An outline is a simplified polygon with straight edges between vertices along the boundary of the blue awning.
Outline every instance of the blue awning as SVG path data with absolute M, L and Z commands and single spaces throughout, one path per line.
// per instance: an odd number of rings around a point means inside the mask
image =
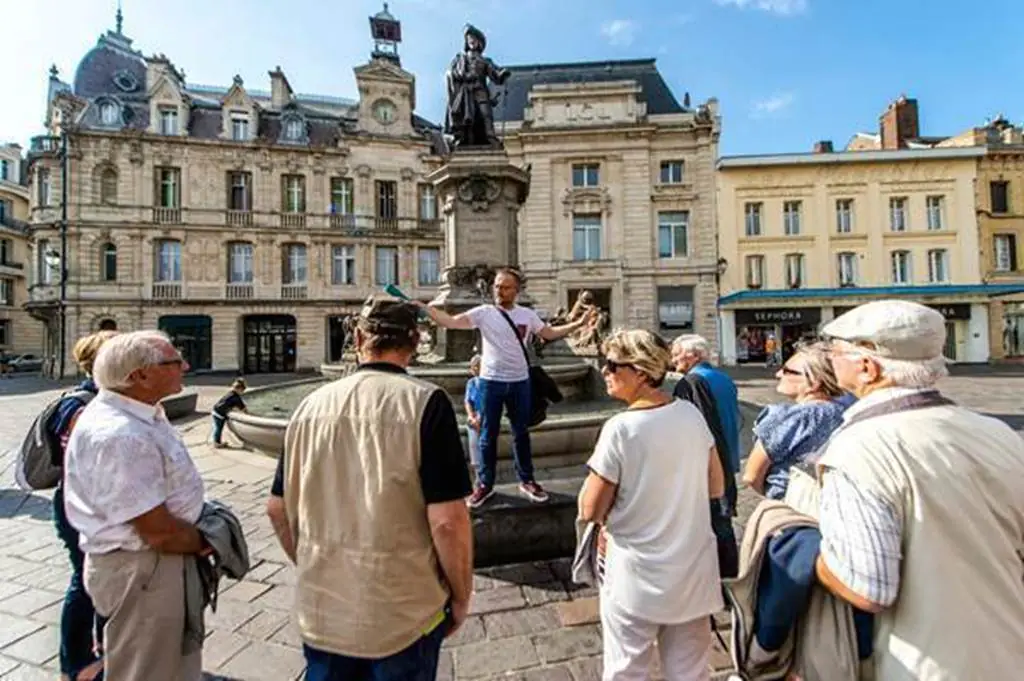
M 1024 292 L 1024 283 L 1017 284 L 945 285 L 911 286 L 866 287 L 779 289 L 761 289 L 740 291 L 720 297 L 718 301 L 719 306 L 731 305 L 748 302 L 792 302 L 836 298 L 888 297 L 895 298 L 937 298 L 955 296 L 967 296 L 990 297 Z

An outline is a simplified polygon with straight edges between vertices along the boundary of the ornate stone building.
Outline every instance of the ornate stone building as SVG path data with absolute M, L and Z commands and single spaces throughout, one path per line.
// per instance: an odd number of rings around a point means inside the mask
M 52 69 L 46 135 L 33 140 L 29 155 L 32 190 L 30 220 L 35 252 L 29 311 L 47 324 L 46 351 L 54 358 L 53 373 L 74 373 L 68 353 L 76 337 L 99 328 L 133 329 L 158 327 L 168 331 L 195 369 L 268 372 L 310 368 L 339 357 L 344 337 L 342 318 L 383 285 L 394 284 L 425 300 L 435 293 L 444 257 L 435 197 L 424 177 L 439 165 L 442 141 L 436 126 L 415 115 L 415 77 L 401 68 L 397 52 L 398 32 L 379 31 L 370 62 L 355 68 L 359 100 L 296 94 L 280 66 L 269 72 L 269 90 L 250 89 L 238 76 L 226 88 L 189 84 L 183 71 L 163 55 L 143 57 L 123 31 L 119 14 L 116 30 L 107 32 L 82 59 L 71 82 L 63 82 Z M 60 258 L 62 239 L 66 239 L 66 287 L 62 296 Z M 385 11 L 373 18 L 374 27 L 398 25 Z
M 717 100 L 691 108 L 688 94 L 681 105 L 651 60 L 516 66 L 502 91 L 495 112 L 497 132 L 503 136 L 511 161 L 531 169 L 531 190 L 520 216 L 519 258 L 528 279 L 528 290 L 540 309 L 551 313 L 571 306 L 582 289 L 593 291 L 597 303 L 610 312 L 611 324 L 644 327 L 671 335 L 694 331 L 716 340 L 715 166 L 720 128 Z
M 29 262 L 28 217 L 29 190 L 25 178 L 25 168 L 21 147 L 16 144 L 0 145 L 0 353 L 17 354 L 39 354 L 43 348 L 42 325 L 27 314 L 22 307 L 28 302 L 28 291 L 26 274 Z

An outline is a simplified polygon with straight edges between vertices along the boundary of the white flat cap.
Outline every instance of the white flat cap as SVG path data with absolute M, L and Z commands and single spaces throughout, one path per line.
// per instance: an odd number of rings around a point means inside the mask
M 860 305 L 826 324 L 822 330 L 823 336 L 855 343 L 869 343 L 874 346 L 873 353 L 879 356 L 900 360 L 923 361 L 942 356 L 946 338 L 945 318 L 940 312 L 919 303 L 902 300 L 883 300 Z

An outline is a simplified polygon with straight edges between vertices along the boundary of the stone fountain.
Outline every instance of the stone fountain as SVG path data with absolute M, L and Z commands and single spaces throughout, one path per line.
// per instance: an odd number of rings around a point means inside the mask
M 530 172 L 512 164 L 493 133 L 489 99 L 478 98 L 485 74 L 502 83 L 508 74 L 480 54 L 481 33 L 470 26 L 466 33 L 466 50 L 455 57 L 448 74 L 449 104 L 445 130 L 452 135 L 455 148 L 444 165 L 426 179 L 434 185 L 444 216 L 446 266 L 439 291 L 432 303 L 455 315 L 488 300 L 496 268 L 515 267 L 518 261 L 518 214 L 529 193 Z M 596 369 L 596 349 L 600 338 L 593 330 L 560 343 L 543 363 L 546 370 L 558 384 L 566 400 L 550 409 L 548 420 L 531 430 L 536 475 L 551 493 L 550 503 L 536 505 L 517 495 L 511 463 L 511 434 L 505 422 L 499 440 L 498 497 L 473 513 L 477 563 L 483 565 L 559 557 L 573 554 L 577 491 L 585 473 L 584 464 L 606 419 L 621 408 L 607 397 Z M 250 413 L 231 412 L 228 428 L 252 449 L 280 456 L 288 416 L 302 398 L 327 381 L 349 374 L 355 367 L 354 356 L 340 363 L 321 366 L 323 377 L 248 391 L 246 398 Z M 446 389 L 464 423 L 462 400 L 468 378 L 468 361 L 478 346 L 477 332 L 430 329 L 431 341 L 409 372 Z M 568 321 L 585 312 L 591 302 L 584 292 L 569 313 L 561 313 L 559 321 Z M 528 293 L 524 290 L 519 303 L 529 305 Z

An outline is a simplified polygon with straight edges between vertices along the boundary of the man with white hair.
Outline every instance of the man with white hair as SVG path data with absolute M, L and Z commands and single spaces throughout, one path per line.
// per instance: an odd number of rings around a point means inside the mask
M 838 382 L 860 399 L 844 413 L 844 423 L 834 435 L 819 462 L 821 551 L 816 567 L 819 580 L 836 595 L 861 610 L 875 614 L 873 657 L 874 677 L 888 681 L 1017 678 L 1024 660 L 1020 647 L 1024 637 L 1024 440 L 1005 423 L 959 406 L 942 396 L 933 385 L 946 374 L 944 318 L 939 312 L 914 302 L 886 300 L 860 306 L 824 326 Z
M 100 391 L 79 416 L 67 447 L 65 470 L 65 504 L 69 521 L 80 533 L 80 545 L 85 555 L 84 583 L 98 613 L 107 618 L 104 630 L 105 649 L 104 678 L 108 681 L 190 681 L 202 678 L 201 651 L 183 653 L 185 629 L 185 558 L 210 551 L 196 526 L 204 504 L 204 483 L 180 436 L 168 420 L 159 402 L 182 389 L 182 375 L 189 367 L 165 334 L 155 331 L 140 331 L 114 336 L 101 347 L 93 366 L 93 378 Z

